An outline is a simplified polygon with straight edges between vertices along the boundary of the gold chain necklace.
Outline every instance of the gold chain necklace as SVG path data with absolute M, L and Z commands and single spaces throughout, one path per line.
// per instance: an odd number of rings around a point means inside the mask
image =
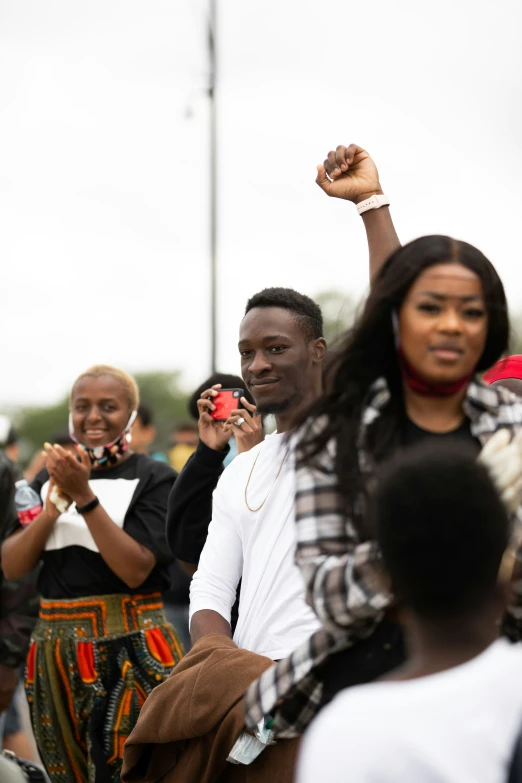
M 254 513 L 259 511 L 265 504 L 275 484 L 281 473 L 282 469 L 291 448 L 288 448 L 284 456 L 276 476 L 272 485 L 268 493 L 265 498 L 262 502 L 257 508 L 253 508 L 249 505 L 247 496 L 248 490 L 252 476 L 260 454 L 259 451 L 257 455 L 253 464 L 246 484 L 244 493 L 245 501 L 247 507 L 250 511 Z

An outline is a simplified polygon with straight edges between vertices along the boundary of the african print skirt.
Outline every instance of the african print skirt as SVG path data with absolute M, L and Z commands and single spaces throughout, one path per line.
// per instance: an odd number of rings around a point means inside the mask
M 165 680 L 184 653 L 173 627 L 166 622 L 161 594 L 137 596 L 114 595 L 55 601 L 41 599 L 39 618 L 32 637 L 26 668 L 26 691 L 39 752 L 52 783 L 119 783 L 124 743 L 135 725 L 142 705 L 154 687 Z

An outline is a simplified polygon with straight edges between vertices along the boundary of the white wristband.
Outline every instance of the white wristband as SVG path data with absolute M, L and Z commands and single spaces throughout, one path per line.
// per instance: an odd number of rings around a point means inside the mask
M 358 214 L 360 215 L 369 210 L 373 209 L 377 209 L 383 206 L 388 206 L 390 202 L 389 198 L 383 194 L 374 194 L 369 198 L 357 204 L 356 206 Z

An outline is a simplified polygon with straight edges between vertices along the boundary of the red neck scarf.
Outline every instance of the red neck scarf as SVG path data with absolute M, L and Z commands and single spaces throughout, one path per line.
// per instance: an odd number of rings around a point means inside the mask
M 493 367 L 484 374 L 483 378 L 486 383 L 490 384 L 499 381 L 509 379 L 517 379 L 522 380 L 522 355 L 513 355 L 503 359 L 499 360 Z
M 437 398 L 449 397 L 455 395 L 467 386 L 471 380 L 474 373 L 470 373 L 456 381 L 448 383 L 435 383 L 428 381 L 420 375 L 408 361 L 400 345 L 397 349 L 399 364 L 403 378 L 411 389 L 416 393 L 422 396 Z

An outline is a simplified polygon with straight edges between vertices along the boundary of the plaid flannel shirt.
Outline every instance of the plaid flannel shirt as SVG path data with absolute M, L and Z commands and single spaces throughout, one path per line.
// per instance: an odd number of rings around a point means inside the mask
M 379 577 L 381 562 L 376 541 L 361 541 L 356 522 L 362 520 L 365 508 L 365 496 L 357 497 L 354 507 L 355 520 L 345 516 L 334 467 L 336 443 L 332 440 L 324 451 L 306 465 L 301 464 L 298 446 L 296 453 L 296 514 L 297 560 L 306 583 L 307 599 L 324 626 L 289 657 L 275 664 L 250 686 L 245 696 L 246 724 L 252 729 L 265 715 L 274 717 L 273 728 L 280 737 L 293 737 L 301 735 L 319 709 L 322 695 L 322 683 L 318 667 L 333 653 L 342 650 L 371 635 L 390 603 L 392 597 L 383 591 Z M 506 428 L 513 432 L 522 426 L 522 401 L 501 387 L 491 387 L 476 379 L 469 384 L 463 408 L 471 423 L 471 432 L 483 445 L 499 429 Z M 367 490 L 371 490 L 374 466 L 366 447 L 368 428 L 391 398 L 385 379 L 381 378 L 372 385 L 361 420 L 358 442 L 359 465 Z M 522 547 L 518 547 L 513 601 L 508 610 L 509 635 L 520 638 L 522 622 L 522 576 Z M 517 532 L 522 531 L 522 509 L 518 509 L 514 520 Z M 324 425 L 319 418 L 313 426 L 318 431 Z

